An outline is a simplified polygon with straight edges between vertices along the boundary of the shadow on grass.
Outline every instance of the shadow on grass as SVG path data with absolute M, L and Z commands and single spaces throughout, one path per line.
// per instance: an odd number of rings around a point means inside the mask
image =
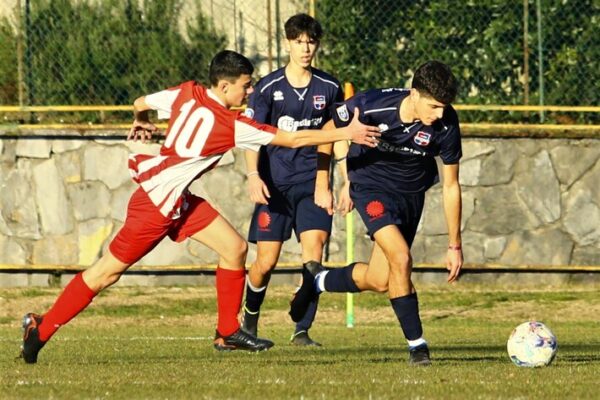
M 240 351 L 228 353 L 220 353 L 206 349 L 189 349 L 182 354 L 165 354 L 160 351 L 133 349 L 123 352 L 118 350 L 114 353 L 90 354 L 86 350 L 70 351 L 66 354 L 48 354 L 53 364 L 86 365 L 135 365 L 139 363 L 161 365 L 186 360 L 190 362 L 226 364 L 233 363 L 258 367 L 262 365 L 270 365 L 274 362 L 282 366 L 291 366 L 306 365 L 319 366 L 338 365 L 342 363 L 371 364 L 405 364 L 409 354 L 404 346 L 353 347 L 309 349 L 283 346 L 259 354 Z M 504 363 L 508 360 L 505 347 L 496 345 L 462 345 L 431 346 L 432 361 L 437 364 Z M 600 343 L 585 344 L 559 345 L 558 358 L 561 364 L 600 364 Z

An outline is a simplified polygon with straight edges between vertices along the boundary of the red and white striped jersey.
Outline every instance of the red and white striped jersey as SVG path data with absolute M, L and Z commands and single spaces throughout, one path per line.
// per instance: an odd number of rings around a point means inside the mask
M 144 101 L 153 109 L 158 111 L 159 118 L 163 119 L 170 118 L 164 143 L 158 156 L 134 154 L 129 157 L 129 169 L 134 181 L 140 184 L 143 189 L 165 217 L 179 218 L 184 194 L 191 183 L 207 171 L 215 167 L 220 158 L 229 150 L 235 147 L 258 151 L 261 145 L 269 144 L 273 139 L 277 129 L 268 125 L 260 124 L 238 112 L 228 110 L 211 91 L 193 81 L 189 81 L 172 88 L 146 96 Z

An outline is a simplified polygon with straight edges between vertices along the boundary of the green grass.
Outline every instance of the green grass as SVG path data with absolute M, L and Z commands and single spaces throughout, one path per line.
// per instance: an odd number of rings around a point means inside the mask
M 209 287 L 145 288 L 115 288 L 96 299 L 91 307 L 62 329 L 41 353 L 39 363 L 33 366 L 14 359 L 20 344 L 19 317 L 26 311 L 41 311 L 51 304 L 58 291 L 54 289 L 32 290 L 0 289 L 0 399 L 53 398 L 106 398 L 129 399 L 147 398 L 252 399 L 451 399 L 598 398 L 597 386 L 600 373 L 600 292 L 586 287 L 538 291 L 493 289 L 477 287 L 443 288 L 430 286 L 419 291 L 426 339 L 430 342 L 434 365 L 428 368 L 411 368 L 406 364 L 407 353 L 401 331 L 385 296 L 365 293 L 356 296 L 356 325 L 352 330 L 344 327 L 344 295 L 322 295 L 319 316 L 310 334 L 325 345 L 320 349 L 296 348 L 288 344 L 292 326 L 285 312 L 291 287 L 271 287 L 263 311 L 260 332 L 277 343 L 271 351 L 259 354 L 238 353 L 220 354 L 212 349 L 215 319 L 214 289 Z M 558 337 L 559 347 L 557 358 L 550 367 L 538 369 L 517 368 L 508 360 L 505 347 L 507 338 L 514 326 L 530 318 L 546 322 Z

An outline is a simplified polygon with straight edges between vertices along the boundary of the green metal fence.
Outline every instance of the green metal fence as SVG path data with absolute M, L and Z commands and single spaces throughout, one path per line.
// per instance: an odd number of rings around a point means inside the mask
M 326 31 L 317 65 L 344 81 L 352 81 L 358 90 L 374 87 L 406 85 L 416 65 L 433 58 L 449 63 L 460 79 L 461 89 L 457 103 L 483 105 L 521 105 L 600 106 L 600 80 L 598 27 L 600 23 L 600 1 L 593 0 L 312 0 L 3 0 L 0 10 L 0 106 L 79 105 L 129 105 L 137 96 L 189 79 L 204 81 L 211 56 L 222 48 L 234 49 L 248 55 L 257 64 L 257 75 L 261 76 L 284 64 L 287 58 L 281 41 L 284 21 L 296 12 L 314 12 Z M 598 123 L 600 112 L 588 112 L 467 111 L 465 119 L 472 122 Z M 0 109 L 0 117 L 5 120 L 25 118 L 17 113 L 9 113 Z M 77 114 L 74 118 L 95 121 L 97 114 Z M 35 118 L 55 120 L 67 118 L 46 113 Z

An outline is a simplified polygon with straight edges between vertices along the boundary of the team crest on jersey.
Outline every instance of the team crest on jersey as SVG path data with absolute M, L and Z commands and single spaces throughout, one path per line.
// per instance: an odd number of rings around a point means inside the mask
M 318 110 L 322 110 L 325 108 L 326 104 L 326 99 L 324 95 L 317 95 L 313 96 L 313 104 L 315 109 Z
M 428 133 L 423 131 L 418 131 L 416 135 L 414 137 L 414 141 L 417 145 L 421 146 L 425 146 L 429 145 L 431 136 L 432 135 Z
M 336 111 L 340 119 L 340 120 L 345 122 L 349 120 L 349 114 L 347 106 L 344 104 L 336 109 Z
M 283 92 L 278 90 L 273 93 L 273 100 L 276 101 L 283 101 L 284 99 Z
M 380 130 L 380 132 L 384 132 L 388 130 L 389 128 L 390 127 L 386 124 L 382 123 L 383 124 L 379 124 L 378 127 Z
M 245 116 L 247 116 L 249 118 L 253 118 L 254 116 L 254 110 L 251 108 L 246 108 L 245 113 L 244 111 Z

